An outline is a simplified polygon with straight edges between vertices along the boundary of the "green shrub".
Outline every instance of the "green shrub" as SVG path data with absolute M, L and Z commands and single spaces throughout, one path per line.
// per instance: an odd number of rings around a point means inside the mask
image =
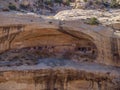
M 28 4 L 27 6 L 23 4 L 20 4 L 20 8 L 23 9 L 27 9 L 28 8 Z
M 84 2 L 87 2 L 89 0 L 84 0 Z
M 62 3 L 62 0 L 55 0 L 55 3 Z
M 115 8 L 120 7 L 120 4 L 116 1 L 118 0 L 112 0 L 110 6 L 112 7 L 110 8 Z
M 65 4 L 68 6 L 70 5 L 70 1 L 68 0 L 66 0 Z
M 98 25 L 99 23 L 98 19 L 94 17 L 90 18 L 87 19 L 87 24 L 94 25 Z
M 50 0 L 46 0 L 45 3 L 47 5 L 53 6 L 53 2 Z
M 55 0 L 55 3 L 59 3 L 69 6 L 71 1 L 72 0 Z
M 100 1 L 96 0 L 95 3 L 95 4 L 100 5 L 102 3 Z
M 10 3 L 8 7 L 10 10 L 16 10 L 17 9 L 16 6 Z

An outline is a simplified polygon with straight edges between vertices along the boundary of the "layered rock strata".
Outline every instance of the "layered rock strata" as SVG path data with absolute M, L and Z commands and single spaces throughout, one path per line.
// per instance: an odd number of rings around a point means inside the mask
M 35 15 L 30 15 L 19 13 L 15 14 L 7 13 L 0 13 L 0 53 L 1 51 L 0 58 L 0 90 L 15 90 L 92 90 L 119 90 L 120 88 L 120 48 L 120 37 L 119 30 L 115 30 L 112 28 L 101 24 L 97 25 L 91 25 L 84 23 L 84 20 L 62 20 L 50 19 L 50 17 L 46 17 Z M 119 23 L 115 24 L 118 29 Z

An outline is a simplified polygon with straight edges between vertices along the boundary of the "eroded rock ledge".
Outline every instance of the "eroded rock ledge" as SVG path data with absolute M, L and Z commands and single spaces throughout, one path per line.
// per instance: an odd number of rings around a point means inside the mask
M 120 68 L 118 68 L 110 66 L 106 66 L 97 64 L 87 63 L 77 63 L 73 61 L 67 60 L 55 59 L 51 58 L 53 59 L 43 59 L 39 60 L 40 63 L 36 65 L 30 66 L 16 66 L 8 68 L 7 67 L 1 68 L 0 69 L 1 73 L 0 80 L 0 88 L 4 90 L 8 90 L 6 89 L 9 88 L 9 90 L 18 90 L 16 89 L 25 90 L 27 89 L 32 90 L 78 90 L 82 89 L 89 90 L 87 89 L 100 90 L 104 90 L 108 89 L 116 90 L 120 88 L 119 83 L 120 85 L 120 72 L 119 74 Z

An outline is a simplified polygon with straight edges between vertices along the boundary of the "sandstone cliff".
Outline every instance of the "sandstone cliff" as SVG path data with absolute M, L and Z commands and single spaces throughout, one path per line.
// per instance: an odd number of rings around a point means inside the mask
M 109 15 L 107 11 L 104 15 L 107 13 L 108 17 L 104 17 L 98 18 L 98 14 L 94 15 L 91 15 L 91 17 L 96 17 L 99 19 L 100 23 L 96 25 L 91 25 L 86 23 L 87 17 L 83 18 L 81 14 L 71 13 L 71 11 L 66 11 L 67 15 L 64 13 L 60 13 L 53 17 L 49 17 L 41 16 L 34 14 L 15 13 L 5 12 L 0 12 L 0 53 L 1 51 L 0 58 L 0 90 L 15 90 L 119 90 L 120 88 L 120 36 L 119 17 L 117 18 L 118 14 L 113 12 L 114 18 L 110 18 L 113 16 L 109 13 Z M 112 24 L 106 22 L 112 20 Z M 83 11 L 83 16 L 85 15 L 85 11 Z M 74 13 L 77 10 L 73 10 Z M 86 10 L 86 15 L 88 14 Z M 101 19 L 105 18 L 105 20 Z

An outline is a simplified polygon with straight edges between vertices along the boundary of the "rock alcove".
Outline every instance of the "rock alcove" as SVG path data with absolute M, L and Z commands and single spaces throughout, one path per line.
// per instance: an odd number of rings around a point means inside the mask
M 2 53 L 0 59 L 1 57 L 1 61 L 0 62 L 2 62 L 1 66 L 5 65 L 10 66 L 18 66 L 26 64 L 27 65 L 34 65 L 38 63 L 39 61 L 39 59 L 48 58 L 64 59 L 77 61 L 82 62 L 92 62 L 96 60 L 98 52 L 95 44 L 92 42 L 90 37 L 82 33 L 78 33 L 80 34 L 79 37 L 76 37 L 71 35 L 56 31 L 56 32 L 53 30 L 49 31 L 54 33 L 56 34 L 52 34 L 45 31 L 37 32 L 32 32 L 32 35 L 30 32 L 22 34 L 21 35 L 23 36 L 19 36 L 14 39 L 14 43 L 10 43 L 14 46 L 12 47 L 20 47 L 17 49 L 15 48 Z M 19 45 L 20 44 L 22 45 Z

